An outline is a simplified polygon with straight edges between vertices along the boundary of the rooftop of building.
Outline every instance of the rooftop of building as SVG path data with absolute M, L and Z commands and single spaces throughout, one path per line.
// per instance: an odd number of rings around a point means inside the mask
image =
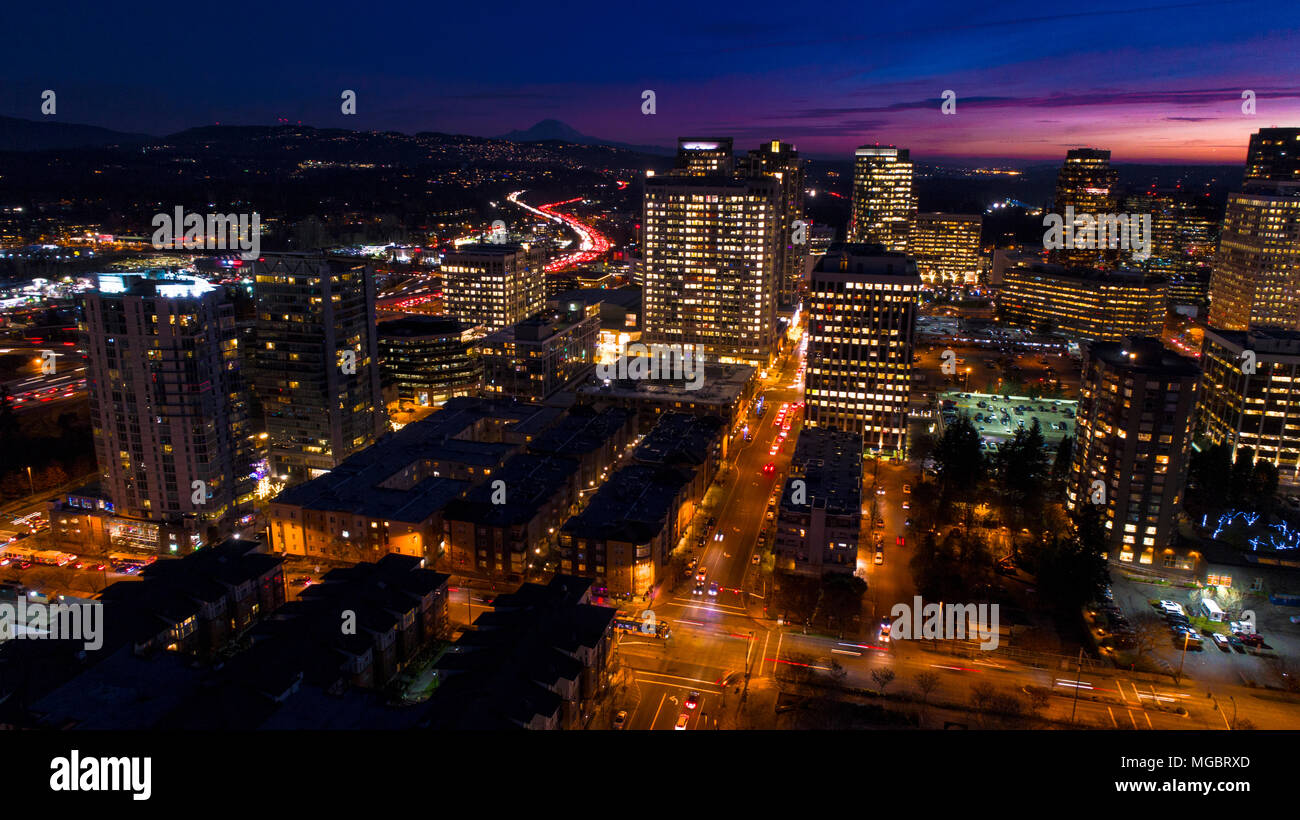
M 444 519 L 456 521 L 467 521 L 487 526 L 511 526 L 527 523 L 558 493 L 579 469 L 579 461 L 571 458 L 522 453 L 513 456 L 490 474 L 489 480 L 481 482 L 463 496 L 448 503 L 444 510 Z M 505 481 L 505 503 L 494 503 L 493 498 L 498 496 L 497 481 Z
M 703 377 L 697 389 L 687 390 L 688 379 L 615 379 L 606 384 L 594 374 L 583 384 L 576 388 L 576 392 L 585 396 L 652 400 L 665 402 L 688 401 L 695 403 L 726 405 L 734 403 L 757 373 L 757 369 L 750 365 L 704 363 Z M 631 357 L 623 356 L 621 364 L 610 365 L 611 372 L 627 372 L 626 363 Z
M 672 467 L 650 464 L 632 464 L 617 471 L 600 487 L 584 510 L 564 523 L 563 531 L 577 537 L 595 540 L 615 539 L 632 543 L 647 543 L 662 531 L 675 511 L 674 504 L 682 488 L 690 479 L 689 473 Z
M 499 257 L 511 256 L 527 249 L 525 245 L 517 243 L 491 243 L 482 242 L 463 245 L 445 255 L 444 261 L 454 261 L 456 257 L 482 256 Z
M 379 322 L 377 326 L 379 338 L 404 338 L 446 336 L 458 336 L 467 330 L 471 329 L 471 325 L 450 316 L 424 315 L 415 315 Z
M 168 299 L 195 298 L 217 291 L 217 287 L 201 276 L 162 269 L 152 269 L 143 271 L 116 273 L 101 273 L 96 275 L 98 295 L 113 296 L 151 297 Z
M 1029 258 L 1023 255 L 1018 258 L 1011 256 L 1013 263 L 1005 272 L 1008 276 L 1019 270 L 1061 278 L 1067 278 L 1104 284 L 1150 285 L 1164 284 L 1168 280 L 1163 275 L 1132 268 L 1121 268 L 1113 270 L 1103 270 L 1089 267 L 1069 266 Z
M 626 409 L 611 407 L 599 412 L 588 406 L 578 406 L 571 409 L 559 423 L 529 442 L 529 451 L 538 454 L 580 458 L 603 447 L 619 430 L 631 424 L 635 414 Z
M 841 515 L 860 514 L 862 499 L 862 456 L 863 442 L 860 434 L 826 427 L 804 427 L 800 432 L 791 463 L 791 471 L 785 482 L 781 503 L 782 508 L 792 511 L 807 512 L 815 505 L 826 509 L 827 513 Z M 793 500 L 796 479 L 804 481 L 805 503 L 795 504 Z
M 862 275 L 915 278 L 919 283 L 919 275 L 914 261 L 905 253 L 887 251 L 883 245 L 875 244 L 834 242 L 828 247 L 826 253 L 815 263 L 813 273 L 842 273 Z
M 579 305 L 576 310 L 562 309 L 543 311 L 492 333 L 483 338 L 479 344 L 486 347 L 512 342 L 534 343 L 548 340 L 567 332 L 586 320 L 597 315 L 595 305 Z
M 507 442 L 473 440 L 471 430 L 478 422 L 488 419 L 507 422 L 516 435 L 538 435 L 553 424 L 561 411 L 511 400 L 460 397 L 449 400 L 438 413 L 387 435 L 369 447 L 353 455 L 322 476 L 290 488 L 279 494 L 272 502 L 318 510 L 346 512 L 368 517 L 420 523 L 467 489 L 466 482 L 440 477 L 427 477 L 407 489 L 380 486 L 415 463 L 428 460 L 460 463 L 488 470 L 496 468 L 518 446 Z
M 1223 330 L 1207 326 L 1205 333 L 1207 338 L 1216 337 L 1226 344 L 1239 350 L 1250 349 L 1259 354 L 1278 354 L 1284 356 L 1300 356 L 1300 331 L 1277 328 L 1256 328 L 1246 331 Z
M 585 305 L 590 305 L 599 303 L 614 304 L 631 311 L 640 309 L 642 302 L 642 288 L 633 286 L 618 288 L 607 289 L 599 288 L 587 288 L 570 290 L 559 293 L 549 298 L 547 301 L 559 307 L 568 303 L 579 303 Z
M 478 616 L 474 623 L 436 663 L 440 683 L 428 705 L 424 725 L 430 728 L 516 728 L 531 724 L 538 716 L 552 721 L 558 717 L 564 700 L 551 689 L 563 681 L 577 682 L 585 667 L 577 657 L 582 649 L 593 650 L 608 636 L 617 610 L 587 603 L 592 580 L 557 574 L 547 585 L 526 583 L 515 592 L 498 596 L 492 603 L 493 609 Z
M 1094 342 L 1088 348 L 1090 358 L 1102 361 L 1114 368 L 1145 373 L 1157 373 L 1172 378 L 1184 377 L 1191 378 L 1200 375 L 1200 369 L 1195 361 L 1170 350 L 1158 339 L 1150 337 L 1130 337 L 1122 341 Z
M 634 458 L 639 462 L 652 465 L 701 464 L 705 462 L 712 447 L 725 433 L 725 421 L 718 416 L 708 415 L 701 416 L 683 413 L 665 412 L 658 419 L 655 426 L 643 439 L 634 452 Z

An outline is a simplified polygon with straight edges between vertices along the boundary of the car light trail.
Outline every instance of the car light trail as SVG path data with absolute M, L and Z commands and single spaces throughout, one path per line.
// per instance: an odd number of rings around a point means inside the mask
M 542 218 L 562 223 L 579 236 L 579 250 L 562 256 L 546 264 L 544 271 L 550 273 L 591 262 L 608 252 L 611 246 L 609 239 L 600 233 L 593 227 L 580 221 L 571 215 L 555 211 L 559 207 L 582 201 L 581 197 L 534 207 L 521 202 L 518 197 L 524 192 L 518 191 L 506 196 L 508 201 Z

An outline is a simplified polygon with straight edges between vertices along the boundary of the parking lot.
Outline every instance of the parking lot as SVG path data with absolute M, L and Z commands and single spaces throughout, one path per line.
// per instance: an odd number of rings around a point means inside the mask
M 1064 436 L 1074 436 L 1077 401 L 1039 399 L 1035 400 L 1024 396 L 1010 396 L 960 392 L 947 392 L 939 395 L 940 407 L 945 410 L 967 415 L 983 438 L 988 449 L 995 449 L 998 443 L 1014 437 L 1018 429 L 1031 427 L 1035 419 L 1040 423 L 1046 446 L 1055 447 Z
M 1113 571 L 1111 587 L 1115 609 L 1107 613 L 1103 607 L 1089 615 L 1089 622 L 1103 646 L 1118 646 L 1119 650 L 1102 653 L 1120 661 L 1132 659 L 1133 647 L 1123 637 L 1125 627 L 1133 631 L 1151 629 L 1151 647 L 1144 652 L 1145 657 L 1158 659 L 1157 663 L 1167 671 L 1182 668 L 1186 677 L 1201 683 L 1281 687 L 1284 683 L 1281 672 L 1293 665 L 1297 643 L 1296 631 L 1285 617 L 1275 617 L 1271 610 L 1264 618 L 1261 609 L 1275 609 L 1267 603 L 1257 610 L 1258 639 L 1252 639 L 1244 635 L 1233 636 L 1229 623 L 1238 613 L 1230 613 L 1223 623 L 1206 623 L 1192 603 L 1187 589 L 1138 581 Z M 1180 619 L 1170 620 L 1164 609 L 1151 605 L 1153 600 L 1166 600 L 1180 605 L 1193 631 L 1201 638 L 1186 640 L 1187 652 L 1183 653 L 1184 639 L 1175 630 Z M 1215 642 L 1213 632 L 1221 633 L 1225 640 Z

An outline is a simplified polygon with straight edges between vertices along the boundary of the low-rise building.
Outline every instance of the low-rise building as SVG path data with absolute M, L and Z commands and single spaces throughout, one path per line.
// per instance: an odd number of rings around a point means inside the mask
M 774 543 L 777 570 L 820 576 L 827 571 L 856 573 L 862 518 L 862 439 L 859 434 L 823 427 L 802 429 L 781 494 Z

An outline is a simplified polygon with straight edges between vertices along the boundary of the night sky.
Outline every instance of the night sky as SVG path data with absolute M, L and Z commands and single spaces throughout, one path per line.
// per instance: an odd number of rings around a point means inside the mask
M 899 143 L 919 158 L 961 157 L 1059 159 L 1066 148 L 1088 144 L 1112 149 L 1116 161 L 1241 162 L 1249 133 L 1269 125 L 1300 125 L 1300 5 L 1294 1 L 1150 3 L 933 2 L 849 3 L 587 3 L 585 13 L 565 3 L 412 3 L 394 7 L 328 0 L 312 4 L 266 2 L 99 4 L 84 11 L 61 3 L 25 3 L 6 7 L 0 114 L 38 120 L 41 90 L 58 92 L 58 120 L 159 135 L 203 124 L 269 124 L 282 120 L 320 126 L 497 135 L 552 117 L 584 133 L 636 144 L 670 145 L 679 134 L 733 135 L 740 149 L 774 137 L 793 142 L 806 154 L 847 156 L 858 143 Z M 358 115 L 342 116 L 339 95 L 346 88 L 358 92 Z M 940 93 L 957 92 L 957 115 L 939 114 Z M 1241 114 L 1243 89 L 1257 93 L 1257 115 Z M 657 93 L 656 115 L 641 115 L 642 90 Z

